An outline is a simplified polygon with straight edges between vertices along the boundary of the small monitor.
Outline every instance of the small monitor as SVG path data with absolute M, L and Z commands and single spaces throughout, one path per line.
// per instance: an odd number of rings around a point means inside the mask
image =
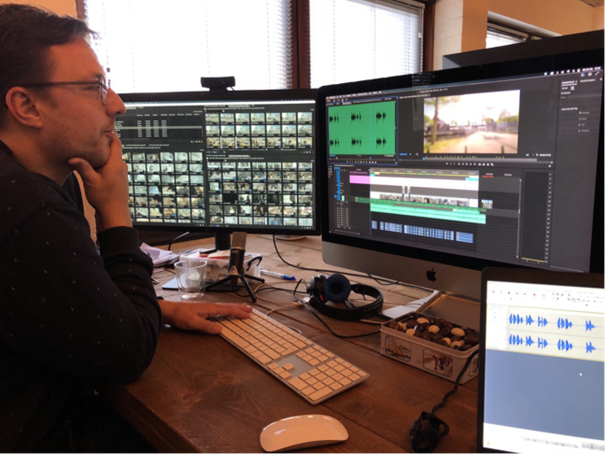
M 216 235 L 219 249 L 228 249 L 229 235 L 233 231 L 297 235 L 318 234 L 319 230 L 316 196 L 315 90 L 259 90 L 251 91 L 121 94 L 128 111 L 116 119 L 116 129 L 123 144 L 123 158 L 127 162 L 130 193 L 130 208 L 134 227 L 179 232 L 210 232 Z
M 575 273 L 557 273 L 534 270 L 504 269 L 487 269 L 483 274 L 481 324 L 478 425 L 477 452 L 538 452 L 559 453 L 604 451 L 604 339 L 603 335 L 605 295 L 603 275 Z
M 488 266 L 525 267 L 560 271 L 603 272 L 603 51 L 584 52 L 320 87 L 318 97 L 318 136 L 320 155 L 323 257 L 327 263 L 431 288 L 479 299 L 481 271 Z

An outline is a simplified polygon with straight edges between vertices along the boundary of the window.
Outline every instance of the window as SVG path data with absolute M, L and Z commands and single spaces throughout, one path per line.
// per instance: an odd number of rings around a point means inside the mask
M 519 30 L 508 28 L 490 23 L 488 24 L 486 42 L 486 48 L 491 48 L 515 44 L 532 40 L 543 39 L 539 35 Z
M 326 84 L 416 72 L 421 71 L 423 5 L 412 0 L 112 0 L 76 0 L 90 27 L 102 36 L 92 43 L 111 80 L 112 88 L 118 92 L 201 91 L 200 77 L 236 76 L 236 89 L 272 89 L 316 87 Z M 294 36 L 301 36 L 302 43 L 294 42 Z M 307 74 L 299 79 L 299 72 Z
M 292 46 L 290 37 L 291 11 L 289 0 L 170 0 L 95 0 L 85 2 L 85 13 L 90 28 L 100 33 L 101 38 L 93 43 L 100 60 L 107 69 L 114 90 L 121 92 L 193 91 L 201 90 L 200 77 L 236 76 L 236 89 L 269 88 L 286 88 L 291 86 Z
M 422 21 L 423 5 L 393 1 L 333 0 L 310 0 L 311 60 L 311 87 L 318 87 L 323 85 L 419 72 L 421 68 L 422 42 Z

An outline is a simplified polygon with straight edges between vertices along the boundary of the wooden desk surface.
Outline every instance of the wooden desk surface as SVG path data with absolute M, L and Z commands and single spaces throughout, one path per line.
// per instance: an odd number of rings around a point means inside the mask
M 299 329 L 305 336 L 369 372 L 370 376 L 365 382 L 318 405 L 311 405 L 266 372 L 220 337 L 166 328 L 161 333 L 155 358 L 140 380 L 132 384 L 108 389 L 108 395 L 114 406 L 161 452 L 263 452 L 259 440 L 262 429 L 272 422 L 289 416 L 318 413 L 333 416 L 342 422 L 349 432 L 349 439 L 343 443 L 300 451 L 317 452 L 412 452 L 409 430 L 422 411 L 430 411 L 453 387 L 453 383 L 380 355 L 380 334 L 354 339 L 341 339 L 332 335 L 303 307 L 290 307 L 271 313 L 272 317 L 284 324 Z M 450 425 L 450 433 L 441 440 L 435 452 L 474 452 L 476 440 L 477 379 L 459 387 L 459 390 L 436 414 Z M 277 241 L 282 258 L 295 265 L 314 269 L 339 270 L 325 264 L 321 258 L 321 242 L 319 236 L 293 242 Z M 309 280 L 319 272 L 304 271 L 287 266 L 278 258 L 270 235 L 248 235 L 247 250 L 263 254 L 263 267 Z M 385 304 L 401 304 L 426 296 L 427 292 L 398 286 L 378 286 L 372 279 L 350 277 L 350 280 L 380 287 L 385 296 Z M 349 335 L 379 331 L 379 326 L 341 321 L 322 317 L 338 334 Z M 255 307 L 264 312 L 292 302 L 292 295 L 285 292 L 263 292 Z M 218 302 L 243 301 L 230 293 L 206 292 L 205 300 Z M 263 276 L 268 282 L 293 291 L 295 283 Z M 174 249 L 185 250 L 204 245 L 205 239 L 196 242 L 179 244 Z M 176 299 L 176 292 L 163 290 L 157 285 L 156 292 L 167 299 Z M 162 283 L 173 277 L 167 270 L 154 274 Z

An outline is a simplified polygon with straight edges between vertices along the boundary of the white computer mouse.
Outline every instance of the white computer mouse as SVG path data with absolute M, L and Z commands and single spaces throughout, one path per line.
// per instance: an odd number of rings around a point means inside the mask
M 341 442 L 348 439 L 348 432 L 341 422 L 332 417 L 324 415 L 313 414 L 311 415 L 302 415 L 285 418 L 272 423 L 265 427 L 261 433 L 260 440 L 262 448 L 268 452 L 274 452 L 305 448 L 310 447 L 327 445 Z

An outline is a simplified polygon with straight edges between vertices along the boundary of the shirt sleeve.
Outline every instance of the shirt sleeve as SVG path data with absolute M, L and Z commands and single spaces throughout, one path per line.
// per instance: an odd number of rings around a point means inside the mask
M 67 204 L 53 207 L 44 206 L 27 216 L 15 230 L 0 259 L 2 303 L 0 307 L 2 328 L 5 347 L 18 354 L 49 367 L 71 375 L 97 381 L 127 383 L 139 378 L 153 358 L 161 325 L 161 312 L 150 277 L 153 268 L 150 258 L 140 250 L 137 230 L 127 227 L 112 228 L 97 235 L 102 255 L 97 254 L 86 220 L 75 207 Z

